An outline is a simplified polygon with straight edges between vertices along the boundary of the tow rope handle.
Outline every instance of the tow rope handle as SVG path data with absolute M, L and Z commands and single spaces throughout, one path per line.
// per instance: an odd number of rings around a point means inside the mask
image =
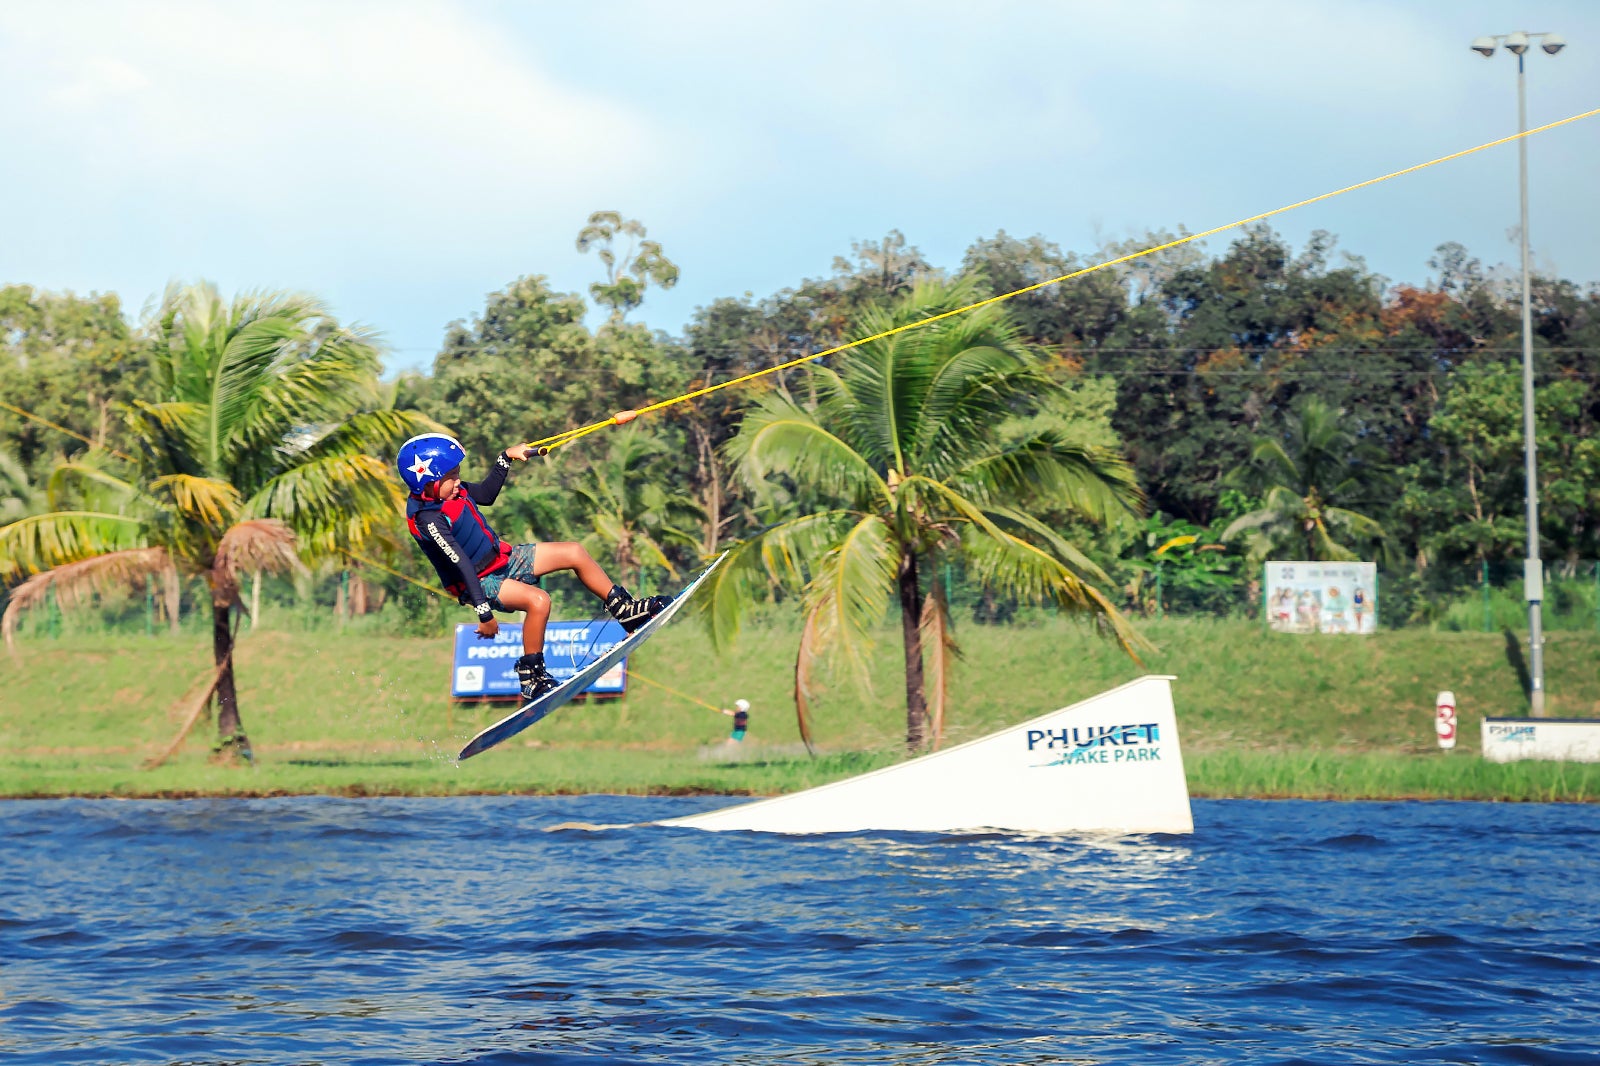
M 529 446 L 534 448 L 537 455 L 546 457 L 556 447 L 567 443 L 595 430 L 615 425 L 624 425 L 636 419 L 641 412 L 637 410 L 625 410 L 614 413 L 610 419 L 585 428 L 557 435 L 542 442 L 529 442 Z

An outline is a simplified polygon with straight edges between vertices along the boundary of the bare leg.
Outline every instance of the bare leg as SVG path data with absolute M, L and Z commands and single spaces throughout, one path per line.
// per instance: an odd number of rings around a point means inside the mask
M 599 598 L 604 599 L 614 584 L 600 565 L 593 559 L 582 545 L 574 542 L 539 542 L 536 549 L 534 568 L 535 576 L 541 577 L 557 570 L 573 570 L 588 590 Z
M 507 607 L 526 612 L 523 628 L 523 654 L 530 654 L 543 651 L 546 626 L 550 615 L 551 603 L 549 595 L 541 588 L 512 580 L 504 580 L 497 597 Z

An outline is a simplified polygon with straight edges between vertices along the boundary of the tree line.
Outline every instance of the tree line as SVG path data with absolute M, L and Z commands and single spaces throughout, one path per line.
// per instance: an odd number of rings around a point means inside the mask
M 1514 274 L 1483 265 L 1458 244 L 1439 247 L 1422 282 L 1391 283 L 1318 232 L 1300 250 L 1258 225 L 1212 256 L 1187 246 L 1017 297 L 1001 306 L 1061 395 L 1051 411 L 1036 414 L 1081 442 L 1116 449 L 1128 460 L 1145 498 L 1142 519 L 1095 527 L 1070 514 L 1052 516 L 1113 579 L 1106 591 L 1136 609 L 1149 608 L 1144 571 L 1151 549 L 1185 532 L 1199 539 L 1167 556 L 1175 591 L 1190 607 L 1253 610 L 1247 579 L 1263 556 L 1379 559 L 1397 602 L 1419 618 L 1485 564 L 1520 559 L 1524 553 L 1519 295 Z M 503 442 L 552 431 L 838 345 L 861 335 L 864 321 L 928 281 L 966 282 L 979 297 L 1003 294 L 1172 237 L 1164 232 L 1075 255 L 1040 237 L 1001 234 L 974 242 L 959 265 L 935 267 L 896 232 L 836 260 L 831 274 L 761 298 L 731 296 L 702 307 L 676 337 L 613 316 L 595 331 L 583 328 L 584 301 L 531 275 L 490 296 L 482 314 L 452 326 L 432 370 L 401 380 L 402 401 L 463 432 L 474 454 L 491 455 Z M 662 413 L 630 433 L 602 435 L 580 455 L 564 456 L 518 489 L 526 529 L 587 535 L 633 565 L 680 566 L 770 524 L 773 504 L 733 471 L 725 451 L 753 404 L 774 391 L 816 403 L 816 370 L 801 368 Z M 1559 573 L 1600 556 L 1600 289 L 1541 274 L 1532 281 L 1543 555 Z M 603 506 L 584 487 L 605 482 Z
M 856 646 L 897 602 L 907 657 L 908 740 L 937 736 L 954 618 L 1001 621 L 1029 602 L 1088 613 L 1136 651 L 1125 615 L 1173 606 L 1224 613 L 1256 610 L 1254 578 L 1262 558 L 1378 558 L 1401 617 L 1425 618 L 1479 567 L 1523 555 L 1519 296 L 1510 274 L 1445 244 L 1416 284 L 1384 280 L 1319 232 L 1301 250 L 1258 225 L 1213 255 L 1188 245 L 1019 296 L 976 313 L 782 372 L 588 437 L 518 471 L 491 516 L 511 540 L 582 540 L 631 584 L 667 584 L 724 547 L 738 554 L 709 605 L 713 632 L 732 635 L 743 604 L 771 597 L 796 601 L 805 618 L 796 688 L 803 712 L 808 654 Z M 205 286 L 176 290 L 144 322 L 129 321 L 116 298 L 0 288 L 0 573 L 11 590 L 39 572 L 90 557 L 88 533 L 60 526 L 46 544 L 41 514 L 100 513 L 106 550 L 163 550 L 194 573 L 211 573 L 232 523 L 274 520 L 302 542 L 300 561 L 349 566 L 341 551 L 359 551 L 427 581 L 391 512 L 399 499 L 376 478 L 402 433 L 423 425 L 449 428 L 483 466 L 502 448 L 762 369 L 1169 239 L 1160 233 L 1080 254 L 1002 232 L 974 242 L 959 264 L 933 265 L 898 232 L 854 246 L 828 273 L 769 295 L 715 299 L 674 335 L 631 320 L 679 270 L 638 221 L 598 211 L 576 239 L 599 268 L 588 296 L 557 291 L 538 273 L 511 280 L 472 315 L 450 324 L 432 368 L 380 383 L 376 337 L 351 337 L 313 300 L 283 297 L 273 309 L 222 300 Z M 1600 289 L 1541 275 L 1533 283 L 1543 554 L 1558 571 L 1600 557 Z M 346 480 L 330 486 L 294 470 L 336 451 Z M 238 578 L 232 570 L 211 585 L 225 629 Z M 336 372 L 301 366 L 331 343 L 348 349 Z M 199 549 L 171 532 L 186 522 L 212 530 Z M 260 567 L 275 559 L 275 533 L 259 527 Z M 142 532 L 102 517 L 139 512 Z M 218 444 L 223 424 L 244 435 Z

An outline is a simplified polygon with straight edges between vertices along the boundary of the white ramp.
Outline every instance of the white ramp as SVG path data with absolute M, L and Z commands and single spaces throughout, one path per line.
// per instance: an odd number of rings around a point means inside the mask
M 1146 676 L 1087 700 L 979 739 L 905 763 L 820 787 L 658 824 L 718 831 L 739 830 L 802 834 L 878 830 L 953 832 L 985 829 L 1045 833 L 1192 833 L 1193 825 L 1168 676 Z

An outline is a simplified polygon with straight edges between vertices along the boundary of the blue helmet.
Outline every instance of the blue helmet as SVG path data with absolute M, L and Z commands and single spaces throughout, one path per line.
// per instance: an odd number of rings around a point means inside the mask
M 401 476 L 413 493 L 419 493 L 429 484 L 436 482 L 461 465 L 466 453 L 456 438 L 441 433 L 426 433 L 409 438 L 400 447 L 397 460 L 397 466 Z

